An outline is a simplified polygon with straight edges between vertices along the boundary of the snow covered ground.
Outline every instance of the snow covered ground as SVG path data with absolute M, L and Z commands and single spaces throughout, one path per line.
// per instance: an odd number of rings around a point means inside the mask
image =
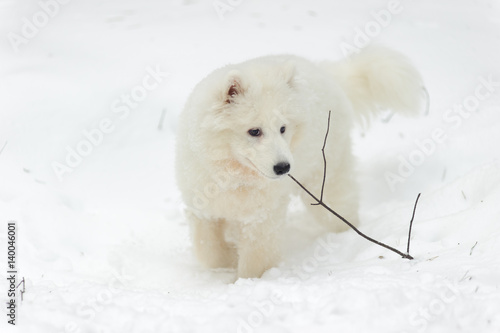
M 9 220 L 17 223 L 17 267 L 26 284 L 22 302 L 17 292 L 16 327 L 9 326 L 6 304 L 0 331 L 19 332 L 140 332 L 500 332 L 500 64 L 500 4 L 495 0 L 389 1 L 291 1 L 99 0 L 0 0 L 0 253 L 2 305 L 8 301 L 7 230 Z M 191 88 L 210 71 L 225 64 L 272 53 L 293 53 L 317 60 L 342 58 L 346 45 L 359 46 L 368 41 L 381 42 L 408 55 L 423 74 L 431 98 L 430 115 L 412 120 L 395 117 L 387 124 L 377 121 L 371 129 L 354 133 L 362 186 L 362 230 L 375 238 L 405 250 L 408 224 L 416 195 L 421 192 L 410 250 L 416 260 L 408 261 L 360 238 L 353 232 L 325 235 L 305 226 L 300 205 L 292 206 L 284 261 L 259 279 L 235 279 L 233 270 L 206 271 L 200 268 L 190 253 L 190 240 L 173 174 L 176 119 Z

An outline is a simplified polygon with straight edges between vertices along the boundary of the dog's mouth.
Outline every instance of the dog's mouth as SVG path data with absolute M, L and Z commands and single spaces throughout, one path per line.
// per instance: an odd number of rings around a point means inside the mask
M 248 158 L 247 159 L 247 160 L 254 170 L 258 172 L 259 174 L 268 179 L 275 180 L 277 180 L 287 175 L 287 173 L 280 175 L 272 174 L 274 175 L 269 175 L 263 172 Z

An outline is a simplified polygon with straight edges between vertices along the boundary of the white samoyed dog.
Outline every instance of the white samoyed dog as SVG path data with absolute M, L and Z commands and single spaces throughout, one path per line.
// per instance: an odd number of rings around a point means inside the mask
M 258 277 L 280 261 L 280 245 L 279 238 L 285 219 L 290 196 L 296 193 L 303 198 L 312 218 L 324 225 L 331 231 L 338 232 L 346 229 L 346 225 L 322 207 L 310 205 L 311 198 L 286 175 L 290 173 L 312 192 L 319 195 L 323 176 L 323 158 L 321 152 L 327 126 L 328 113 L 331 109 L 331 127 L 325 152 L 327 160 L 327 177 L 324 190 L 324 202 L 356 226 L 358 222 L 358 193 L 353 155 L 351 151 L 350 131 L 354 123 L 366 121 L 379 111 L 389 109 L 410 115 L 419 113 L 424 96 L 422 78 L 405 56 L 386 48 L 372 46 L 351 57 L 338 62 L 313 63 L 305 59 L 292 55 L 265 56 L 215 70 L 198 84 L 190 96 L 181 115 L 178 127 L 176 161 L 177 182 L 183 196 L 191 229 L 195 255 L 207 268 L 236 267 L 239 278 Z

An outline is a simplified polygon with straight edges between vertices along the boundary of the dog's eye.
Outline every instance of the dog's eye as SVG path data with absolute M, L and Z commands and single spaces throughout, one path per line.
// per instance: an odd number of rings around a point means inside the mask
M 284 127 L 283 125 L 280 129 L 280 133 L 282 134 L 285 133 L 286 129 L 285 125 Z
M 258 137 L 262 135 L 262 131 L 258 128 L 254 129 L 252 129 L 248 130 L 248 134 L 254 137 Z

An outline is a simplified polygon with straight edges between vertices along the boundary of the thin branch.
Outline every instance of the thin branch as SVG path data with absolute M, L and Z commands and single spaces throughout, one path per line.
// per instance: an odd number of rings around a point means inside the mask
M 415 215 L 417 204 L 420 197 L 421 193 L 419 193 L 416 199 L 413 211 L 412 217 L 410 223 L 408 235 L 407 250 L 408 255 L 409 253 L 410 245 L 410 241 L 412 228 L 413 222 Z
M 478 243 L 478 241 L 476 241 L 476 242 L 473 247 L 472 247 L 470 251 L 470 255 L 472 255 L 474 249 Z
M 403 253 L 400 251 L 390 246 L 376 240 L 368 236 L 363 233 L 352 224 L 328 206 L 323 202 L 321 201 L 303 186 L 300 182 L 295 179 L 292 175 L 288 174 L 289 177 L 293 180 L 307 193 L 317 202 L 317 204 L 322 206 L 345 223 L 354 230 L 357 234 L 371 242 L 383 247 L 396 253 L 407 259 L 415 259 L 411 255 Z
M 317 202 L 311 205 L 320 205 L 326 209 L 331 213 L 337 217 L 351 228 L 359 235 L 369 241 L 387 249 L 394 252 L 398 254 L 402 257 L 410 260 L 414 259 L 409 253 L 409 241 L 408 244 L 407 252 L 406 254 L 386 244 L 376 240 L 366 235 L 359 230 L 352 224 L 339 214 L 336 212 L 323 202 L 323 197 L 324 187 L 326 179 L 326 171 L 327 163 L 324 150 L 325 149 L 330 125 L 330 120 L 331 110 L 328 117 L 328 125 L 322 150 L 324 165 L 323 178 L 321 190 L 321 194 L 319 199 L 306 188 L 296 179 L 290 174 L 287 175 L 294 181 L 310 196 Z M 410 234 L 411 232 L 411 227 L 415 213 L 416 207 L 416 202 L 415 204 L 412 219 L 410 223 Z M 420 193 L 417 198 L 417 203 L 420 196 Z
M 325 153 L 325 149 L 329 132 L 330 126 L 331 109 L 328 114 L 328 118 L 327 129 L 322 150 L 322 154 L 324 163 L 323 178 L 321 190 L 320 200 L 318 203 L 314 203 L 311 205 L 319 205 L 319 202 L 322 202 L 323 198 L 324 189 L 326 177 L 327 163 Z
M 425 107 L 426 111 L 425 116 L 429 115 L 430 111 L 430 95 L 428 91 L 424 85 L 423 87 L 423 91 L 426 98 L 426 103 Z

